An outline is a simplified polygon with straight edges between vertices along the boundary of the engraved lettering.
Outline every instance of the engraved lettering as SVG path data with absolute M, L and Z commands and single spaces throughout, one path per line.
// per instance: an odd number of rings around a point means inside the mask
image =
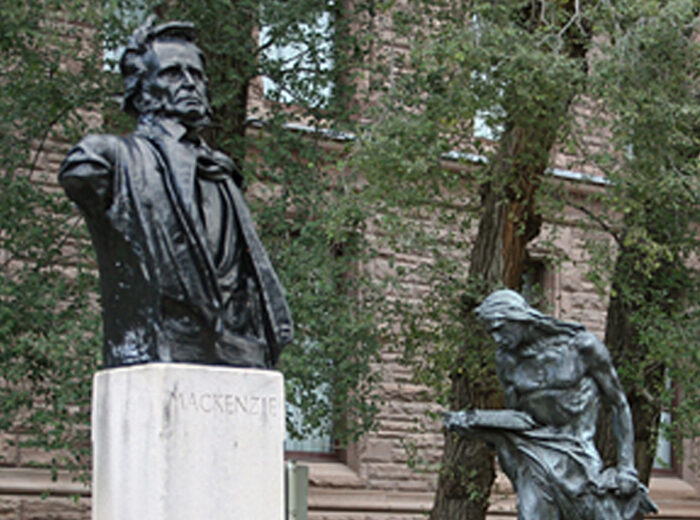
M 213 396 L 215 408 L 218 411 L 223 413 L 224 411 L 224 407 L 221 398 L 222 398 L 222 394 L 214 394 Z
M 169 393 L 168 401 L 168 405 L 170 405 L 173 401 L 177 401 L 178 397 L 177 386 L 175 386 Z
M 200 400 L 199 401 L 200 407 L 205 413 L 209 413 L 212 412 L 212 407 L 211 403 L 212 399 L 212 395 L 210 394 L 204 394 L 200 396 Z M 208 401 L 209 405 L 206 404 Z
M 255 416 L 275 416 L 279 413 L 280 405 L 279 398 L 272 396 L 225 394 L 204 392 L 180 392 L 175 388 L 167 393 L 167 406 L 175 406 L 184 411 L 191 411 L 209 414 L 220 414 L 233 415 L 239 413 Z

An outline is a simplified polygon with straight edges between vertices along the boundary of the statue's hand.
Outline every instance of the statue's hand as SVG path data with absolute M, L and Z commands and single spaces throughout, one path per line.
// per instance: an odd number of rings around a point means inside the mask
M 465 411 L 460 411 L 456 412 L 443 412 L 442 415 L 445 426 L 448 430 L 453 431 L 466 430 L 472 427 L 474 423 L 474 416 L 473 412 Z
M 631 467 L 618 467 L 617 471 L 616 482 L 619 493 L 623 496 L 628 496 L 634 494 L 639 488 L 639 483 L 637 471 Z
M 517 410 L 511 410 L 511 418 L 518 427 L 512 429 L 523 430 L 527 430 L 532 429 L 537 427 L 537 424 L 530 414 Z

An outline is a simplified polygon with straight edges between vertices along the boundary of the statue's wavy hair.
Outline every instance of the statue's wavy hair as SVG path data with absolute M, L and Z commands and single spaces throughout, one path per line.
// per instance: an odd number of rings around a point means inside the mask
M 135 30 L 128 40 L 120 61 L 120 69 L 123 80 L 125 91 L 122 104 L 122 108 L 126 113 L 137 116 L 142 115 L 140 110 L 136 107 L 136 102 L 142 93 L 144 78 L 147 72 L 146 57 L 154 41 L 176 41 L 194 43 L 195 37 L 195 24 L 187 21 L 175 21 L 154 25 L 156 17 L 152 15 L 147 18 L 146 22 Z M 202 62 L 205 63 L 205 56 L 198 50 Z
M 568 334 L 573 335 L 585 331 L 585 327 L 579 323 L 563 321 L 546 315 L 529 305 L 523 296 L 513 290 L 503 289 L 491 293 L 474 311 L 478 319 L 482 322 L 489 322 L 497 320 L 503 320 L 527 323 L 546 335 Z

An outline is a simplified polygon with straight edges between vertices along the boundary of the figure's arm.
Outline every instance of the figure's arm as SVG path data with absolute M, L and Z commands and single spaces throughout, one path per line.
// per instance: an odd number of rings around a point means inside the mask
M 517 410 L 507 409 L 505 410 L 467 410 L 455 412 L 443 412 L 443 420 L 446 427 L 450 430 L 455 431 L 463 435 L 480 435 L 485 436 L 492 435 L 500 431 L 523 431 L 532 429 L 537 426 L 535 422 L 529 414 Z
M 88 213 L 100 213 L 107 209 L 111 203 L 112 182 L 118 137 L 108 135 L 88 135 L 79 144 L 72 148 L 62 163 L 59 172 L 59 181 L 69 198 L 78 204 L 82 210 Z
M 586 332 L 578 338 L 579 349 L 587 365 L 588 372 L 596 382 L 603 397 L 611 406 L 611 425 L 617 445 L 618 471 L 622 491 L 632 492 L 636 487 L 638 480 L 634 462 L 634 435 L 632 415 L 616 371 L 612 363 L 609 352 L 603 343 L 598 340 L 593 334 Z

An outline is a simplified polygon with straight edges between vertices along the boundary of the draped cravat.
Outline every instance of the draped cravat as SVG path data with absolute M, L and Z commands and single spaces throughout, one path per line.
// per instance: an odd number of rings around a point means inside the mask
M 221 152 L 209 148 L 205 146 L 199 146 L 197 149 L 197 175 L 202 177 L 207 180 L 218 181 L 223 180 L 227 177 L 232 177 L 239 187 L 242 183 L 242 177 L 237 170 L 233 161 L 228 156 Z

